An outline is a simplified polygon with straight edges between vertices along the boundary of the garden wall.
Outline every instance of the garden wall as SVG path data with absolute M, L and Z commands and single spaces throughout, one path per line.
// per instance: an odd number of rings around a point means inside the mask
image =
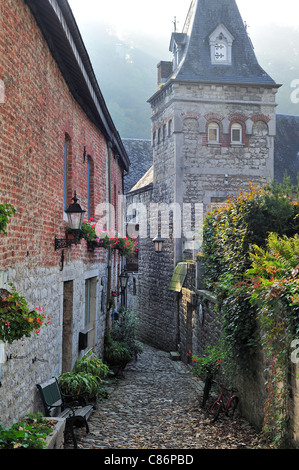
M 191 350 L 192 354 L 203 355 L 207 346 L 214 346 L 221 335 L 221 326 L 218 316 L 219 314 L 215 311 L 216 299 L 210 292 L 200 288 L 202 284 L 199 276 L 200 266 L 193 262 L 189 262 L 186 278 L 180 296 L 179 318 L 181 359 L 186 363 L 190 362 L 190 357 L 186 355 Z M 263 355 L 261 351 L 254 357 L 248 358 L 247 367 L 237 368 L 232 372 L 233 384 L 238 390 L 240 398 L 240 412 L 257 430 L 261 430 L 264 417 L 264 406 L 266 394 L 265 386 L 267 374 Z M 289 383 L 290 397 L 288 409 L 289 417 L 289 434 L 290 446 L 299 448 L 299 381 L 296 375 L 299 371 L 299 367 L 291 363 L 290 358 L 290 368 Z

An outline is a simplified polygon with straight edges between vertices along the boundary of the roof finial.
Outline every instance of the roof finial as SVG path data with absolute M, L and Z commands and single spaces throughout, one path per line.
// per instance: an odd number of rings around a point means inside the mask
M 172 22 L 174 26 L 174 32 L 178 31 L 177 30 L 177 19 L 175 15 L 174 20 L 173 22 Z

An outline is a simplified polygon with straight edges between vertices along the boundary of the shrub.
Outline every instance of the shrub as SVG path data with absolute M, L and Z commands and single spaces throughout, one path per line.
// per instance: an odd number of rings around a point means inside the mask
M 104 359 L 106 363 L 110 366 L 120 366 L 121 369 L 124 369 L 127 364 L 133 359 L 126 344 L 118 341 L 113 340 L 110 334 L 105 337 L 106 339 L 104 353 Z
M 132 357 L 135 357 L 143 351 L 143 346 L 137 339 L 139 321 L 135 313 L 127 309 L 122 309 L 117 320 L 113 322 L 111 330 L 111 336 L 113 340 L 126 344 Z
M 290 187 L 287 179 L 284 185 L 269 184 L 262 187 L 251 185 L 246 193 L 241 193 L 227 201 L 225 205 L 211 212 L 207 217 L 204 224 L 203 245 L 205 272 L 207 283 L 207 287 L 215 291 L 218 301 L 218 308 L 221 313 L 225 338 L 233 357 L 247 364 L 249 355 L 255 352 L 257 344 L 256 327 L 256 307 L 249 302 L 245 274 L 251 265 L 250 251 L 252 244 L 264 248 L 267 242 L 268 232 L 275 232 L 282 236 L 292 236 L 299 230 L 299 205 L 293 201 L 294 189 Z
M 102 390 L 99 382 L 96 377 L 89 373 L 79 372 L 67 372 L 62 374 L 58 378 L 58 382 L 62 392 L 64 394 L 74 398 L 74 399 L 78 398 L 82 395 L 91 400 L 96 399 L 102 394 Z
M 109 371 L 109 367 L 105 364 L 95 355 L 91 352 L 90 354 L 83 356 L 83 358 L 77 360 L 73 369 L 73 373 L 85 373 L 90 374 L 97 378 L 101 381 L 107 377 Z

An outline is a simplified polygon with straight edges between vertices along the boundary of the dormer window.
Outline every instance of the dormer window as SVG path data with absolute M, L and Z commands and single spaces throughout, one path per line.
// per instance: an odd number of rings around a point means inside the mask
M 230 65 L 232 60 L 232 46 L 234 38 L 223 24 L 220 24 L 216 29 L 210 36 L 209 39 L 210 44 L 211 60 L 212 64 L 217 64 Z
M 227 61 L 227 44 L 222 35 L 223 34 L 221 34 L 218 41 L 215 43 L 214 54 L 214 58 L 215 62 L 223 62 Z

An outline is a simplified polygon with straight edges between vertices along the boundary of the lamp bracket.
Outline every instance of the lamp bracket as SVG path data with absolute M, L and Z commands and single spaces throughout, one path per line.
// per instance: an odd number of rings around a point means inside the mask
M 66 234 L 67 238 L 65 239 L 58 239 L 55 235 L 55 251 L 66 248 L 70 247 L 72 245 L 76 245 L 80 244 L 82 237 L 82 231 L 80 230 L 74 230 L 70 233 L 74 236 L 71 239 L 68 233 Z

